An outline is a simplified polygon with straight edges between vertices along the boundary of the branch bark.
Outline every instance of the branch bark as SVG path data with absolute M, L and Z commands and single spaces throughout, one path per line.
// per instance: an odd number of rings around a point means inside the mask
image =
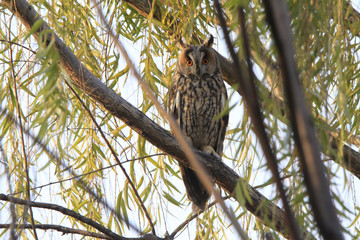
M 161 150 L 167 153 L 187 166 L 191 168 L 184 152 L 171 134 L 166 130 L 162 128 L 100 81 L 85 67 L 65 45 L 55 33 L 49 33 L 46 38 L 48 44 L 50 39 L 54 39 L 56 47 L 60 56 L 60 64 L 69 75 L 73 84 L 83 91 L 100 104 L 112 114 L 120 119 L 139 134 Z M 235 188 L 238 186 L 236 193 L 237 197 L 245 201 L 245 207 L 256 216 L 263 220 L 266 225 L 275 229 L 286 237 L 288 237 L 286 230 L 285 217 L 284 212 L 247 183 L 235 172 L 218 159 L 193 148 L 193 150 L 200 162 L 209 169 L 210 174 L 215 178 L 219 186 L 235 197 Z M 24 0 L 1 0 L 22 22 L 26 27 L 30 30 L 36 21 L 41 19 L 36 11 Z M 51 29 L 44 21 L 39 29 L 34 32 L 34 36 L 37 40 L 41 31 Z

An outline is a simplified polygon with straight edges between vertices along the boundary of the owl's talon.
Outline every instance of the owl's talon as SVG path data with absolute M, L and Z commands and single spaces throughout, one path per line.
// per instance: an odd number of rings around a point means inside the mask
M 202 151 L 206 153 L 214 156 L 218 158 L 220 158 L 220 157 L 216 152 L 211 146 L 207 145 L 207 146 L 202 147 Z

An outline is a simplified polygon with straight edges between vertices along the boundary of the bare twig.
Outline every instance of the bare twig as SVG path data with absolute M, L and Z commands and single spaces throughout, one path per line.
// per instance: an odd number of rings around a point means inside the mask
M 31 188 L 29 189 L 32 190 L 39 189 L 56 184 L 62 183 L 68 181 L 81 178 L 82 177 L 88 175 L 105 170 L 106 169 L 112 168 L 118 165 L 119 164 L 114 164 L 109 166 L 101 168 L 100 168 L 96 170 L 77 175 L 69 178 L 57 181 L 48 183 L 46 184 Z M 123 164 L 129 162 L 135 161 L 148 158 L 148 157 L 152 157 L 156 156 L 167 155 L 164 153 L 156 153 L 158 154 L 153 154 L 137 158 L 126 160 L 121 162 L 121 164 Z M 12 196 L 14 196 L 23 192 L 17 192 L 9 194 Z
M 34 54 L 36 54 L 36 51 L 33 50 L 28 47 L 25 46 L 15 42 L 13 42 L 9 40 L 0 39 L 0 42 L 4 42 L 9 44 L 16 45 L 27 50 L 28 51 Z
M 126 239 L 106 228 L 102 225 L 89 218 L 85 217 L 74 211 L 55 204 L 46 203 L 42 203 L 24 200 L 3 194 L 0 194 L 0 200 L 6 201 L 21 205 L 26 205 L 32 207 L 48 209 L 53 210 L 60 212 L 65 215 L 72 217 L 76 219 L 93 227 L 99 231 L 112 238 L 113 239 L 117 239 L 122 240 Z
M 201 210 L 187 219 L 182 223 L 169 235 L 170 239 L 174 239 L 177 233 L 193 220 L 197 218 L 198 216 L 204 212 L 204 210 Z M 217 205 L 217 201 L 214 201 L 208 205 L 207 208 L 208 209 L 209 209 L 215 205 L 216 203 Z M 224 201 L 230 198 L 231 198 L 231 196 L 227 196 L 222 198 L 223 200 Z
M 122 165 L 119 158 L 118 158 L 117 154 L 107 139 L 100 126 L 97 122 L 95 118 L 92 114 L 91 112 L 71 85 L 66 81 L 66 84 L 71 90 L 83 107 L 87 112 L 101 135 L 110 151 L 123 173 L 126 178 L 140 205 L 145 214 L 146 218 L 147 218 L 152 230 L 152 234 L 156 235 L 155 227 L 149 213 L 146 208 L 135 186 L 130 177 L 126 171 L 126 170 Z
M 66 227 L 58 225 L 50 224 L 34 224 L 35 229 L 50 230 L 55 230 L 63 233 L 63 235 L 66 234 L 79 234 L 79 235 L 91 237 L 110 240 L 115 239 L 103 234 L 97 233 L 71 228 Z M 21 224 L 16 226 L 19 229 L 31 229 L 33 225 L 29 224 Z M 0 224 L 0 229 L 8 229 L 10 224 Z
M 13 47 L 11 44 L 9 48 L 10 52 L 10 58 L 11 72 L 13 80 L 14 93 L 16 102 L 16 107 L 18 114 L 18 119 L 21 143 L 21 148 L 22 150 L 24 163 L 26 180 L 26 196 L 27 200 L 31 201 L 30 188 L 29 166 L 29 162 L 27 153 L 25 147 L 25 142 L 24 138 L 23 127 L 21 111 L 18 94 L 17 84 L 16 80 L 16 76 L 13 61 Z M 29 207 L 30 216 L 31 224 L 33 227 L 32 229 L 34 234 L 34 238 L 37 240 L 38 238 L 36 230 L 34 226 L 35 222 L 34 221 L 34 215 L 31 207 Z M 26 217 L 27 213 L 27 206 L 25 207 L 23 217 L 25 222 L 27 221 Z M 10 19 L 10 24 L 8 25 L 12 26 L 11 22 L 14 15 L 12 15 Z M 10 28 L 9 26 L 9 35 L 8 33 L 9 39 L 11 35 Z
M 0 137 L 0 152 L 2 156 L 3 159 L 2 162 L 4 166 L 7 179 L 8 186 L 10 194 L 12 194 L 12 189 L 10 176 L 10 172 L 7 159 L 3 148 L 1 135 Z M 10 205 L 11 223 L 9 227 L 10 229 L 10 240 L 15 240 L 18 238 L 15 232 L 16 217 L 15 208 L 15 204 L 11 202 Z
M 269 24 L 271 28 L 279 54 L 280 63 L 280 67 L 282 74 L 290 112 L 291 123 L 294 133 L 295 142 L 299 153 L 299 157 L 304 175 L 304 179 L 308 190 L 310 201 L 316 222 L 324 239 L 343 239 L 340 226 L 330 192 L 328 180 L 326 178 L 323 164 L 320 158 L 320 153 L 310 114 L 306 106 L 297 70 L 296 62 L 294 58 L 295 54 L 292 44 L 292 36 L 288 14 L 288 10 L 285 1 L 279 0 L 264 0 L 265 9 Z
M 76 234 L 88 237 L 103 239 L 111 240 L 115 239 L 124 240 L 173 240 L 169 238 L 168 237 L 162 238 L 161 238 L 151 234 L 147 234 L 143 235 L 140 237 L 126 237 L 116 238 L 110 237 L 104 234 L 87 231 L 83 230 L 66 227 L 60 225 L 48 224 L 35 224 L 35 228 L 37 229 L 46 230 L 55 230 L 64 234 L 62 235 L 69 234 Z M 23 229 L 28 229 L 33 227 L 29 224 L 19 224 L 16 228 Z M 0 224 L 0 229 L 3 228 L 5 229 L 10 227 L 9 224 Z

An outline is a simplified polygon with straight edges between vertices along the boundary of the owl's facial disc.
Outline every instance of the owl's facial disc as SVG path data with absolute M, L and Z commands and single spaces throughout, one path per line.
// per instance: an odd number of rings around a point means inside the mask
M 210 48 L 203 46 L 190 46 L 183 50 L 180 55 L 178 60 L 180 65 L 181 73 L 186 76 L 192 75 L 200 77 L 206 75 L 211 75 L 215 73 L 219 67 L 217 61 L 214 51 Z

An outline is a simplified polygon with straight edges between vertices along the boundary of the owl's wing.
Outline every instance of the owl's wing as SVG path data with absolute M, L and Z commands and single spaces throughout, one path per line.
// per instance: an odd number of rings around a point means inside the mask
M 227 113 L 223 115 L 219 122 L 220 126 L 219 131 L 217 142 L 216 151 L 221 158 L 223 151 L 223 144 L 225 137 L 227 125 L 228 125 L 229 117 L 228 113 Z M 220 110 L 222 110 L 226 108 L 227 100 L 228 99 L 226 89 L 222 89 L 221 102 L 221 106 Z
M 181 130 L 182 125 L 181 122 L 181 114 L 182 110 L 181 103 L 181 94 L 176 87 L 176 86 L 177 85 L 173 84 L 170 89 L 169 96 L 169 113 L 171 113 L 172 114 L 179 125 Z

